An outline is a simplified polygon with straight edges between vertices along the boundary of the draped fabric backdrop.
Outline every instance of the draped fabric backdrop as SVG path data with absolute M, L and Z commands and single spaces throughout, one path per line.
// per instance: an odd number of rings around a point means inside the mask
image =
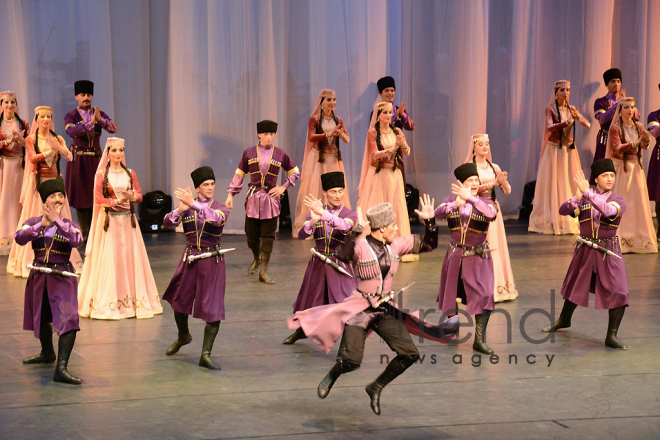
M 215 1 L 187 0 L 0 0 L 0 89 L 17 91 L 23 118 L 32 118 L 35 105 L 52 105 L 58 133 L 64 134 L 63 115 L 75 107 L 73 81 L 86 78 L 96 82 L 94 102 L 119 124 L 118 136 L 126 138 L 127 164 L 136 171 L 144 190 L 162 189 L 171 194 L 177 186 L 190 186 L 189 172 L 200 164 L 215 167 L 218 199 L 222 200 L 244 148 L 257 143 L 255 123 L 264 118 L 280 122 L 275 144 L 286 150 L 298 165 L 302 163 L 307 123 L 319 90 L 328 87 L 337 90 L 337 113 L 345 120 L 352 143 L 341 146 L 353 205 L 357 200 L 357 188 L 369 115 L 377 96 L 376 79 L 391 74 L 397 81 L 396 103 L 404 101 L 417 130 L 405 133 L 413 151 L 407 159 L 407 181 L 439 200 L 450 193 L 453 169 L 465 159 L 470 134 L 486 131 L 490 134 L 494 161 L 508 171 L 513 193 L 499 198 L 504 213 L 514 215 L 521 204 L 523 185 L 536 177 L 540 151 L 544 109 L 549 102 L 554 81 L 568 78 L 572 83 L 571 101 L 592 122 L 592 129 L 577 128 L 577 144 L 585 171 L 591 163 L 598 123 L 593 116 L 593 101 L 606 93 L 601 73 L 609 67 L 621 67 L 626 94 L 634 96 L 645 121 L 647 113 L 660 108 L 660 58 L 656 52 L 660 37 L 660 2 L 656 0 L 475 0 L 455 1 L 433 0 L 237 0 Z M 242 232 L 244 190 L 228 222 L 227 231 Z M 288 192 L 292 204 L 296 201 L 297 187 Z

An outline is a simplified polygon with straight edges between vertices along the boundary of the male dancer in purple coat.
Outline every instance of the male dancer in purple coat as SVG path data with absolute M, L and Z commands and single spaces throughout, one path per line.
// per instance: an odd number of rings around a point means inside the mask
M 343 273 L 327 264 L 314 254 L 310 260 L 298 296 L 293 306 L 293 313 L 321 305 L 339 303 L 352 294 L 356 287 L 351 266 L 339 260 L 336 255 L 336 249 L 347 240 L 347 235 L 351 232 L 357 221 L 357 214 L 342 204 L 345 187 L 344 173 L 337 171 L 321 175 L 323 193 L 329 204 L 325 206 L 312 195 L 306 196 L 304 202 L 310 210 L 305 223 L 298 232 L 298 238 L 304 240 L 311 236 L 315 238 L 315 248 L 318 253 L 323 254 L 346 271 L 349 275 Z M 301 326 L 282 342 L 287 345 L 292 344 L 299 339 L 307 338 Z
M 67 133 L 73 140 L 71 148 L 73 156 L 73 161 L 68 163 L 65 175 L 65 185 L 71 207 L 76 209 L 77 216 L 81 226 L 84 239 L 87 239 L 92 220 L 94 203 L 94 179 L 102 152 L 100 141 L 103 129 L 110 133 L 115 133 L 118 129 L 117 125 L 103 112 L 97 107 L 91 107 L 94 90 L 94 83 L 87 80 L 81 80 L 74 83 L 75 98 L 79 105 L 65 116 L 65 129 Z
M 626 308 L 629 304 L 626 272 L 616 232 L 626 208 L 625 199 L 611 192 L 616 177 L 614 165 L 611 159 L 601 159 L 592 164 L 591 170 L 597 185 L 596 191 L 589 188 L 589 184 L 581 170 L 574 176 L 579 192 L 560 206 L 560 215 L 580 216 L 580 234 L 576 249 L 561 290 L 562 296 L 565 301 L 558 320 L 551 326 L 542 330 L 549 332 L 571 327 L 571 317 L 578 305 L 588 307 L 590 291 L 595 293 L 595 308 L 600 309 L 609 309 L 609 322 L 605 345 L 612 348 L 624 350 L 628 348 L 617 337 L 618 329 Z
M 405 105 L 404 101 L 399 108 L 394 104 L 394 100 L 396 87 L 394 78 L 390 76 L 385 76 L 387 77 L 380 78 L 377 82 L 379 93 L 383 101 L 392 103 L 392 124 L 399 129 L 404 129 L 410 131 L 414 130 L 415 125 L 413 120 L 410 118 L 405 109 Z
M 494 308 L 494 271 L 488 242 L 486 238 L 489 225 L 497 216 L 497 207 L 493 201 L 481 198 L 477 195 L 480 182 L 476 165 L 472 163 L 466 163 L 455 169 L 454 174 L 461 185 L 452 184 L 452 196 L 445 198 L 435 211 L 435 219 L 446 219 L 451 233 L 451 241 L 443 263 L 439 293 L 437 299 L 440 309 L 449 316 L 453 315 L 452 311 L 457 309 L 456 301 L 459 297 L 466 306 L 467 313 L 475 316 L 475 335 L 473 350 L 491 356 L 494 352 L 485 342 L 486 329 L 490 314 Z
M 233 209 L 233 196 L 241 191 L 244 178 L 249 174 L 250 178 L 248 194 L 245 205 L 246 214 L 245 229 L 248 245 L 252 251 L 254 259 L 248 270 L 248 274 L 254 274 L 259 269 L 259 280 L 267 284 L 275 284 L 267 272 L 277 225 L 277 220 L 280 214 L 280 197 L 300 176 L 300 171 L 288 154 L 278 147 L 273 146 L 273 142 L 277 129 L 277 123 L 269 120 L 264 120 L 257 123 L 257 133 L 260 140 L 259 145 L 247 148 L 244 152 L 228 190 L 227 198 L 225 204 L 229 209 Z M 286 172 L 287 178 L 283 185 L 277 185 L 279 175 L 281 168 Z
M 607 140 L 610 126 L 615 112 L 618 99 L 627 95 L 625 89 L 621 89 L 622 83 L 622 75 L 620 69 L 616 68 L 611 68 L 603 73 L 603 79 L 608 92 L 605 96 L 598 99 L 594 102 L 594 117 L 600 122 L 600 129 L 597 135 L 596 149 L 594 155 L 594 162 L 605 157 Z M 640 119 L 639 111 L 636 108 L 634 116 L 636 120 Z M 595 176 L 591 175 L 590 180 L 590 185 L 595 185 Z
M 226 279 L 225 264 L 222 254 L 189 261 L 189 257 L 219 251 L 222 233 L 229 211 L 224 205 L 213 199 L 215 187 L 215 177 L 212 169 L 206 166 L 195 169 L 191 175 L 198 197 L 194 199 L 189 188 L 176 190 L 175 195 L 179 200 L 179 207 L 165 216 L 163 223 L 165 228 L 174 228 L 182 222 L 187 241 L 186 248 L 163 298 L 171 304 L 178 330 L 178 338 L 168 348 L 166 352 L 168 356 L 177 353 L 182 346 L 190 343 L 192 339 L 188 326 L 188 315 L 201 319 L 206 322 L 203 345 L 199 365 L 209 369 L 220 370 L 220 366 L 211 359 L 211 351 L 220 326 L 220 321 L 225 319 L 224 299 Z
M 33 331 L 41 344 L 41 353 L 23 360 L 23 364 L 51 363 L 56 360 L 52 339 L 53 329 L 59 336 L 57 361 L 53 381 L 77 385 L 82 383 L 81 379 L 70 374 L 67 369 L 68 361 L 74 345 L 79 325 L 77 290 L 78 284 L 74 269 L 69 260 L 72 248 L 80 246 L 83 240 L 79 226 L 68 219 L 63 219 L 60 214 L 65 198 L 65 189 L 60 179 L 49 179 L 39 185 L 38 190 L 43 203 L 43 216 L 29 218 L 15 234 L 15 240 L 18 245 L 24 246 L 31 242 L 35 257 L 25 290 L 24 319 L 23 329 Z

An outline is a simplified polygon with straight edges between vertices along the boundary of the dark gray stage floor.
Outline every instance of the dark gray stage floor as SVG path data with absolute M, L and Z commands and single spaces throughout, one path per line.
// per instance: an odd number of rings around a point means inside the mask
M 511 257 L 519 299 L 498 305 L 512 316 L 512 341 L 508 344 L 506 318 L 501 313 L 492 317 L 487 341 L 500 357 L 496 365 L 483 355 L 479 363 L 468 343 L 452 346 L 426 342 L 417 344 L 424 359 L 387 387 L 382 394 L 382 417 L 372 414 L 364 387 L 382 371 L 381 356 L 391 353 L 375 334 L 370 336 L 362 369 L 341 377 L 326 400 L 316 397 L 316 387 L 333 363 L 337 348 L 327 356 L 308 340 L 286 347 L 280 343 L 289 333 L 286 324 L 308 260 L 310 243 L 293 240 L 284 235 L 276 243 L 270 272 L 278 284 L 267 286 L 245 272 L 252 258 L 242 236 L 225 236 L 223 246 L 239 248 L 228 255 L 227 320 L 222 324 L 213 354 L 223 369 L 215 373 L 198 367 L 204 323 L 191 319 L 194 341 L 177 355 L 166 358 L 165 349 L 177 335 L 170 306 L 164 303 L 165 313 L 152 319 L 114 322 L 83 320 L 69 368 L 86 381 L 79 388 L 52 382 L 53 366 L 22 366 L 21 359 L 39 351 L 38 340 L 22 328 L 23 293 L 25 281 L 5 275 L 6 257 L 0 257 L 0 370 L 0 439 L 209 439 L 232 438 L 359 439 L 482 438 L 493 439 L 660 439 L 660 307 L 658 255 L 626 255 L 631 304 L 618 335 L 631 347 L 626 352 L 604 348 L 608 312 L 591 308 L 576 311 L 571 330 L 558 333 L 554 342 L 528 343 L 519 329 L 522 316 L 532 308 L 550 309 L 551 288 L 557 290 L 556 305 L 561 308 L 559 291 L 572 254 L 574 238 L 527 234 L 525 225 L 507 224 Z M 410 293 L 405 294 L 404 305 L 411 309 L 436 307 L 441 263 L 449 237 L 444 229 L 437 252 L 422 255 L 420 261 L 401 265 L 394 286 L 418 281 Z M 160 293 L 165 290 L 182 250 L 183 235 L 144 236 Z M 548 324 L 548 318 L 535 312 L 524 323 L 529 340 L 546 336 L 538 330 Z

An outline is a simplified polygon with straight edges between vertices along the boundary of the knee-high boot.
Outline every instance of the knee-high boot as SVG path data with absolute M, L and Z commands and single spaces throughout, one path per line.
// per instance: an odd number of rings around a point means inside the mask
M 270 258 L 271 254 L 261 252 L 261 263 L 259 275 L 259 280 L 267 284 L 275 284 L 275 281 L 271 279 L 267 272 Z
M 334 384 L 340 375 L 347 373 L 355 369 L 359 368 L 359 365 L 355 365 L 348 362 L 340 358 L 337 360 L 335 364 L 320 383 L 317 389 L 318 396 L 322 399 L 326 398 Z
M 281 344 L 288 345 L 294 344 L 297 340 L 307 338 L 307 337 L 301 327 L 299 327 L 296 331 L 286 338 Z
M 416 361 L 419 356 L 405 356 L 397 355 L 387 366 L 386 368 L 377 379 L 366 387 L 366 393 L 370 396 L 371 402 L 370 404 L 371 408 L 376 415 L 380 415 L 381 411 L 380 406 L 380 394 L 383 388 L 393 380 L 400 375 Z
M 566 298 L 558 319 L 558 320 L 552 325 L 541 330 L 544 332 L 554 332 L 557 330 L 564 328 L 569 328 L 571 325 L 571 320 L 573 313 L 578 306 L 578 305 L 572 302 L 567 299 Z
M 220 321 L 209 323 L 206 324 L 204 332 L 204 338 L 201 356 L 199 362 L 199 366 L 214 370 L 219 370 L 221 369 L 220 365 L 216 364 L 210 357 L 214 342 L 217 335 L 219 331 Z
M 260 244 L 258 240 L 256 242 L 252 241 L 248 241 L 248 246 L 253 254 L 253 260 L 252 264 L 248 267 L 248 274 L 254 274 L 258 271 L 260 264 Z
M 605 345 L 612 348 L 624 350 L 629 348 L 617 338 L 617 332 L 625 311 L 625 305 L 617 308 L 609 310 L 609 319 L 607 336 L 605 341 Z
M 188 315 L 184 313 L 174 311 L 174 316 L 178 331 L 178 338 L 168 347 L 166 351 L 166 355 L 170 356 L 178 352 L 182 346 L 189 344 L 192 340 L 192 336 L 189 331 L 188 322 Z
M 56 358 L 52 338 L 52 327 L 50 322 L 42 322 L 40 326 L 40 334 L 39 338 L 41 346 L 41 351 L 39 354 L 23 359 L 23 363 L 27 364 L 50 363 L 55 362 Z
M 475 315 L 475 338 L 473 344 L 473 350 L 488 355 L 494 354 L 494 352 L 484 341 L 486 333 L 486 329 L 491 311 L 489 310 L 483 310 L 481 315 Z
M 70 384 L 78 385 L 82 383 L 82 379 L 71 375 L 68 371 L 68 363 L 75 341 L 77 331 L 69 331 L 59 337 L 58 350 L 58 355 L 56 367 L 54 375 L 54 381 Z

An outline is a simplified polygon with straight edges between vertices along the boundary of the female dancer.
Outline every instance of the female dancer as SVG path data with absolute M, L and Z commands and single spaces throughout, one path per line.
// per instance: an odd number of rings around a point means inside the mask
M 26 156 L 26 162 L 20 196 L 20 201 L 23 206 L 18 224 L 22 225 L 30 218 L 42 215 L 43 209 L 43 203 L 37 189 L 40 183 L 52 179 L 62 179 L 59 162 L 61 156 L 68 161 L 72 160 L 72 153 L 67 149 L 64 139 L 53 131 L 52 114 L 52 108 L 47 106 L 38 106 L 35 110 L 35 115 L 30 134 L 25 140 Z M 27 278 L 30 270 L 27 266 L 34 261 L 34 253 L 31 246 L 18 246 L 15 241 L 11 246 L 7 267 L 7 272 L 17 277 Z M 78 273 L 82 268 L 82 261 L 78 252 L 74 247 L 71 253 L 70 261 Z M 68 199 L 64 199 L 61 211 L 62 219 L 72 220 Z
M 18 113 L 18 106 L 15 92 L 8 91 L 0 93 L 0 104 L 2 109 L 0 115 L 0 214 L 0 255 L 8 255 L 11 248 L 21 212 L 20 196 L 25 164 L 25 137 L 29 132 L 29 124 L 21 119 Z
M 574 195 L 577 189 L 573 180 L 573 176 L 581 167 L 577 150 L 574 144 L 575 121 L 588 128 L 590 124 L 579 112 L 576 107 L 569 105 L 570 89 L 570 81 L 560 80 L 555 83 L 553 96 L 545 112 L 545 124 L 541 155 L 537 177 L 533 208 L 530 218 L 528 231 L 555 235 L 570 234 L 577 234 L 579 230 L 578 219 L 559 215 L 559 205 Z
M 622 219 L 617 231 L 622 253 L 657 253 L 658 249 L 652 218 L 647 187 L 641 160 L 641 149 L 647 149 L 650 143 L 650 133 L 644 129 L 642 124 L 638 122 L 634 116 L 635 108 L 634 97 L 623 97 L 618 100 L 617 107 L 609 131 L 606 153 L 606 158 L 612 158 L 616 172 L 616 180 L 611 191 L 625 199 L 628 214 Z
M 478 191 L 480 197 L 491 200 L 497 205 L 498 210 L 496 218 L 489 228 L 486 239 L 492 247 L 490 254 L 493 261 L 495 283 L 494 288 L 494 302 L 514 299 L 518 296 L 512 272 L 503 220 L 499 204 L 496 199 L 495 189 L 496 185 L 508 196 L 511 192 L 511 187 L 507 179 L 507 173 L 502 171 L 498 165 L 493 163 L 491 154 L 488 134 L 476 134 L 471 137 L 469 152 L 465 162 L 471 162 L 476 165 L 481 184 Z
M 408 213 L 405 198 L 405 187 L 401 169 L 404 155 L 409 156 L 410 148 L 407 143 L 403 131 L 391 125 L 392 111 L 392 102 L 379 102 L 375 106 L 367 137 L 359 187 L 359 198 L 358 205 L 365 212 L 371 207 L 384 202 L 391 203 L 397 218 L 396 222 L 398 227 L 397 236 L 406 237 L 411 234 Z
M 125 166 L 124 139 L 113 137 L 107 139 L 105 148 L 95 176 L 95 204 L 91 227 L 86 249 L 86 259 L 79 285 L 78 293 L 79 313 L 81 317 L 114 320 L 133 317 L 142 318 L 150 318 L 163 311 L 140 230 L 137 226 L 134 204 L 142 201 L 143 196 L 135 172 Z
M 343 120 L 335 115 L 336 99 L 335 90 L 325 89 L 320 91 L 314 110 L 308 122 L 308 130 L 301 176 L 301 181 L 296 204 L 296 211 L 293 229 L 293 236 L 297 238 L 299 229 L 305 224 L 306 216 L 309 211 L 304 202 L 305 196 L 311 194 L 322 201 L 323 193 L 321 185 L 321 175 L 330 172 L 339 171 L 345 174 L 339 143 L 340 138 L 346 144 L 350 143 L 350 138 L 345 128 Z M 345 191 L 342 201 L 342 205 L 350 209 L 349 192 Z

